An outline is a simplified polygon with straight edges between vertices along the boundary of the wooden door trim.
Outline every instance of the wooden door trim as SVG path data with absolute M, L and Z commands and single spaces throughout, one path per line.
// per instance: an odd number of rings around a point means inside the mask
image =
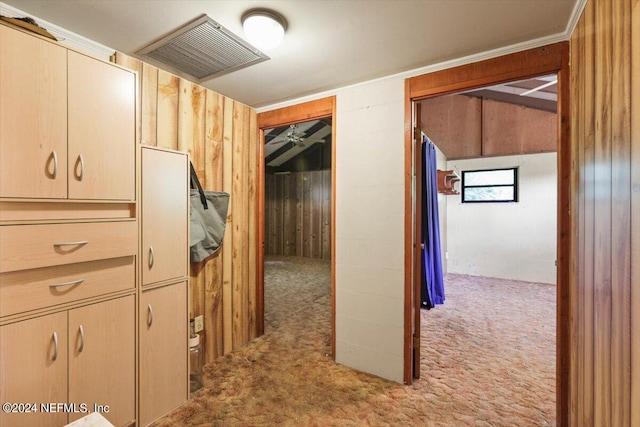
M 571 264 L 575 256 L 575 237 L 571 225 L 577 214 L 572 208 L 572 189 L 575 184 L 572 179 L 573 168 L 572 161 L 574 154 L 571 149 L 570 132 L 569 63 L 569 42 L 561 42 L 545 46 L 418 76 L 406 80 L 405 85 L 405 258 L 404 381 L 409 384 L 413 381 L 412 368 L 412 333 L 413 321 L 411 309 L 414 305 L 416 290 L 416 281 L 412 273 L 413 234 L 412 201 L 415 195 L 412 191 L 411 181 L 412 139 L 412 103 L 423 99 L 486 86 L 553 73 L 558 75 L 558 225 L 557 248 L 557 372 L 556 396 L 557 424 L 561 426 L 569 426 L 570 385 L 569 380 L 571 354 L 570 339 L 571 334 L 570 315 L 571 309 L 570 290 L 575 278 L 575 267 Z
M 335 307 L 336 303 L 335 294 L 335 266 L 336 190 L 336 96 L 328 97 L 257 114 L 257 120 L 259 132 L 259 146 L 257 151 L 258 159 L 258 191 L 257 210 L 258 214 L 257 231 L 256 284 L 256 320 L 257 336 L 264 335 L 264 247 L 265 233 L 264 229 L 265 197 L 264 130 L 277 127 L 329 117 L 332 117 L 331 171 L 331 230 L 330 234 L 331 274 L 331 351 L 333 359 L 335 359 Z

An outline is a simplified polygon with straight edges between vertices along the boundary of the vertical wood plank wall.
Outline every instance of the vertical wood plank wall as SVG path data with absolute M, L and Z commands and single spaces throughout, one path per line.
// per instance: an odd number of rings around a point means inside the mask
M 257 335 L 255 316 L 256 269 L 256 197 L 258 128 L 255 110 L 245 105 L 133 58 L 117 53 L 114 62 L 138 72 L 139 116 L 138 135 L 142 144 L 189 152 L 196 172 L 205 190 L 225 191 L 231 194 L 224 245 L 220 252 L 205 262 L 191 265 L 190 296 L 190 316 L 204 315 L 204 345 L 207 362 L 243 346 Z
M 640 276 L 639 265 L 640 254 L 640 0 L 589 0 L 571 39 L 572 145 L 577 152 L 576 188 L 578 252 L 572 332 L 573 367 L 571 374 L 571 426 L 621 426 L 628 427 L 640 425 Z
M 265 180 L 265 255 L 274 255 L 297 256 L 324 259 L 330 259 L 331 207 L 331 170 L 301 172 L 279 175 L 267 174 Z

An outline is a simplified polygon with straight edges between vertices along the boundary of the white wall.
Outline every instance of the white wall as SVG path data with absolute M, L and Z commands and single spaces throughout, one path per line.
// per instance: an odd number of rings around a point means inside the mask
M 399 78 L 344 89 L 337 92 L 336 179 L 336 362 L 398 382 L 403 382 L 404 288 L 404 80 Z
M 519 167 L 519 203 L 460 203 L 460 196 L 450 196 L 447 205 L 447 227 L 448 273 L 454 273 L 556 284 L 555 262 L 556 258 L 557 218 L 557 153 L 542 154 L 448 161 L 448 169 L 454 169 L 460 174 L 464 170 Z

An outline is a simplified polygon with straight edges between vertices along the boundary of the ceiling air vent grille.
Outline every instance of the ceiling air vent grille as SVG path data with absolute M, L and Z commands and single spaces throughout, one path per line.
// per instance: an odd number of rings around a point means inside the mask
M 185 74 L 194 78 L 199 81 L 205 80 L 267 60 L 270 58 L 238 37 L 209 17 L 204 15 L 137 52 L 139 56 L 164 68 L 169 68 L 179 74 Z

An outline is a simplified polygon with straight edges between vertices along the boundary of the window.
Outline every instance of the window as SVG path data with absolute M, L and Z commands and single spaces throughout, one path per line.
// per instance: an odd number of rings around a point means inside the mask
M 462 203 L 468 203 L 507 202 L 518 202 L 518 168 L 507 168 L 505 169 L 480 170 L 468 171 L 462 171 Z

